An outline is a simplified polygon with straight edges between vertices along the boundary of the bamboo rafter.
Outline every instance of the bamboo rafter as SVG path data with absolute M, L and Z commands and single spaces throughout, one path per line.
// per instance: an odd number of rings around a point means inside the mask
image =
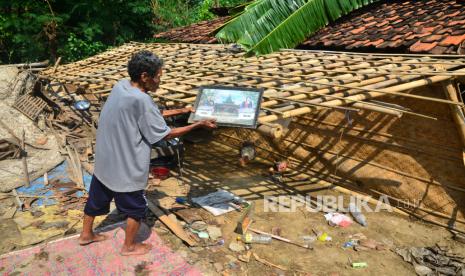
M 401 97 L 434 102 L 442 104 L 463 106 L 463 103 L 445 99 L 441 93 L 434 97 L 410 93 L 411 89 L 465 76 L 465 57 L 450 59 L 436 56 L 360 54 L 338 52 L 285 50 L 265 56 L 247 58 L 241 53 L 234 51 L 227 45 L 209 45 L 172 43 L 164 44 L 131 42 L 84 60 L 60 66 L 56 71 L 49 69 L 42 72 L 42 77 L 50 80 L 52 87 L 69 84 L 84 88 L 87 94 L 95 95 L 104 100 L 118 80 L 128 77 L 126 70 L 127 62 L 132 54 L 141 50 L 150 50 L 164 59 L 164 72 L 160 89 L 153 97 L 168 104 L 186 105 L 194 103 L 199 87 L 206 85 L 214 85 L 260 87 L 265 89 L 259 123 L 272 122 L 281 118 L 298 116 L 323 109 L 331 108 L 345 110 L 365 109 L 397 116 L 408 114 L 432 119 L 427 114 L 418 114 L 402 108 L 380 105 L 369 100 L 382 96 Z

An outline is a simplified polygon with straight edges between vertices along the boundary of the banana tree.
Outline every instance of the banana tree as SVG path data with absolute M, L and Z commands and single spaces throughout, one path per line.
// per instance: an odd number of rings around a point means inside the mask
M 220 28 L 215 36 L 222 42 L 233 42 L 239 44 L 248 51 L 248 54 L 265 54 L 273 52 L 283 48 L 293 48 L 304 41 L 307 37 L 317 31 L 331 22 L 352 11 L 379 0 L 257 0 L 252 2 L 240 13 Z

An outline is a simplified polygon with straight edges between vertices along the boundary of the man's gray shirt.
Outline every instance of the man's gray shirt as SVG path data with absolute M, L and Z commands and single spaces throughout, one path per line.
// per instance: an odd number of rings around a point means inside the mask
M 107 100 L 104 105 L 100 115 L 96 140 L 96 154 L 94 175 L 106 186 L 111 190 L 117 192 L 131 192 L 145 189 L 148 179 L 151 149 L 151 145 L 161 140 L 170 133 L 170 129 L 167 125 L 158 108 L 149 95 L 132 86 L 129 80 L 125 79 L 118 82 L 113 88 Z

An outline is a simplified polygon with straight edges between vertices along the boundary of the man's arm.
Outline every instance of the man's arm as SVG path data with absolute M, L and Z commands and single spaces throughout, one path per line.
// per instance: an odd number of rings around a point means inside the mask
M 166 136 L 165 135 L 164 139 L 169 139 L 181 136 L 199 127 L 203 127 L 209 129 L 213 129 L 217 127 L 215 121 L 213 120 L 203 120 L 187 126 L 175 128 L 171 129 L 170 133 Z
M 192 107 L 189 107 L 185 108 L 177 109 L 163 110 L 162 115 L 164 117 L 169 117 L 174 116 L 191 112 L 193 112 L 193 108 Z

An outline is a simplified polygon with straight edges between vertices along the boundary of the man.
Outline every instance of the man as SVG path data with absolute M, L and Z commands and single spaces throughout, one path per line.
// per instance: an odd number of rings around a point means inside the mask
M 95 168 L 86 205 L 82 232 L 78 241 L 82 245 L 105 240 L 107 236 L 93 232 L 93 223 L 95 216 L 103 215 L 109 212 L 110 202 L 114 197 L 116 206 L 119 212 L 127 215 L 127 223 L 125 240 L 121 250 L 121 255 L 136 255 L 148 253 L 152 247 L 148 244 L 134 242 L 135 237 L 139 228 L 141 220 L 145 217 L 146 203 L 144 192 L 148 180 L 151 145 L 156 143 L 163 139 L 168 139 L 180 136 L 196 128 L 201 127 L 212 129 L 217 127 L 213 120 L 203 120 L 187 126 L 173 129 L 167 126 L 160 111 L 147 92 L 157 90 L 162 72 L 162 60 L 149 51 L 140 51 L 132 56 L 128 64 L 128 72 L 131 80 L 124 79 L 118 82 L 113 88 L 106 102 L 100 115 L 96 141 L 96 149 Z M 191 111 L 189 108 L 175 111 L 171 110 L 166 112 L 167 116 Z

